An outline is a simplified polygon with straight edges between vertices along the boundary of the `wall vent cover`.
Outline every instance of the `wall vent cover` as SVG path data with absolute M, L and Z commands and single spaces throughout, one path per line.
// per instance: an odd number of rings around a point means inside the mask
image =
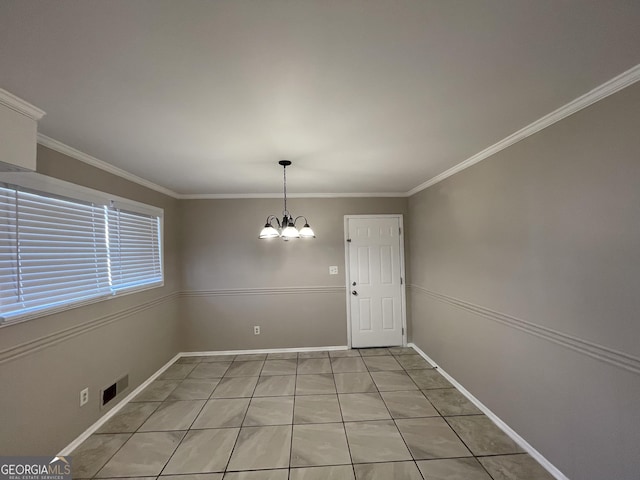
M 101 392 L 101 406 L 103 407 L 107 405 L 115 398 L 128 388 L 129 380 L 128 374 L 122 377 L 112 384 L 105 388 Z

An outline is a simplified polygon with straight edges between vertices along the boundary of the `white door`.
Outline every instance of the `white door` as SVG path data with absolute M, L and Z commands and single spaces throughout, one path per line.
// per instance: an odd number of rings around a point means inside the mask
M 349 216 L 345 218 L 347 234 L 348 271 L 347 273 L 351 336 L 351 346 L 355 348 L 403 345 L 404 335 L 404 301 L 402 277 L 404 269 L 402 263 L 402 257 L 401 216 L 359 217 Z

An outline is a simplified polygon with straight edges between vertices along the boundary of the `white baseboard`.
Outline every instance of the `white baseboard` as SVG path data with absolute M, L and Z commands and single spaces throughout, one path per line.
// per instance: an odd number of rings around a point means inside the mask
M 59 452 L 58 456 L 68 456 L 83 442 L 111 418 L 117 414 L 120 410 L 181 357 L 244 354 L 276 353 L 349 350 L 349 346 L 328 346 L 326 347 L 313 347 L 243 350 L 214 351 L 206 352 L 182 352 L 176 355 L 168 362 L 135 389 L 63 449 Z M 543 466 L 552 475 L 558 480 L 570 480 L 566 476 L 504 422 L 453 378 L 443 370 L 427 355 L 413 343 L 408 343 L 407 346 L 412 348 L 430 364 L 435 367 L 447 380 L 473 403 L 512 439 Z
M 214 351 L 188 352 L 184 352 L 180 354 L 181 357 L 202 356 L 230 355 L 247 354 L 280 353 L 312 352 L 315 351 L 335 351 L 348 350 L 349 346 L 326 346 L 324 347 L 310 347 L 290 348 L 268 349 L 240 350 Z
M 513 440 L 539 463 L 552 475 L 558 480 L 570 480 L 565 475 L 532 446 L 495 414 L 468 391 L 450 375 L 446 372 L 432 359 L 412 342 L 407 345 L 412 348 L 430 364 L 434 367 L 458 390 L 466 397 L 488 417 L 506 434 Z
M 83 442 L 91 435 L 96 432 L 99 428 L 117 413 L 128 403 L 140 393 L 152 382 L 181 357 L 182 353 L 179 353 L 135 389 L 101 417 L 93 424 L 57 454 L 59 456 L 65 456 L 69 455 Z
M 222 355 L 243 354 L 278 353 L 299 352 L 326 351 L 336 351 L 349 349 L 349 346 L 329 346 L 325 347 L 312 347 L 269 349 L 243 350 L 214 351 L 208 352 L 183 352 L 179 353 L 135 389 L 101 417 L 86 430 L 58 453 L 58 456 L 65 456 L 69 455 L 83 442 L 111 418 L 117 414 L 120 410 L 181 357 Z

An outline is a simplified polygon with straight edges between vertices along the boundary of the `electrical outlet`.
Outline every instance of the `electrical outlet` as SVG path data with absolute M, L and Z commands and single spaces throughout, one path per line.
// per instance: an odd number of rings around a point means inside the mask
M 332 275 L 337 275 L 338 273 L 338 266 L 330 266 L 329 269 L 329 274 Z
M 87 387 L 80 392 L 80 405 L 81 407 L 88 403 L 89 397 L 89 391 L 88 387 Z
M 254 335 L 260 335 L 260 326 L 254 326 Z

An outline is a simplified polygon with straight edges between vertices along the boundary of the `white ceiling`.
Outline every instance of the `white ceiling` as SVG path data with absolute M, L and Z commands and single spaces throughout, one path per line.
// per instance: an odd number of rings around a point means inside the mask
M 632 67 L 640 63 L 640 2 L 627 0 L 209 0 L 56 0 L 0 0 L 0 86 L 48 112 L 38 127 L 43 134 L 136 175 L 182 194 L 231 194 L 280 192 L 282 172 L 276 161 L 285 158 L 295 162 L 288 171 L 289 191 L 305 193 L 387 193 L 408 191 Z

